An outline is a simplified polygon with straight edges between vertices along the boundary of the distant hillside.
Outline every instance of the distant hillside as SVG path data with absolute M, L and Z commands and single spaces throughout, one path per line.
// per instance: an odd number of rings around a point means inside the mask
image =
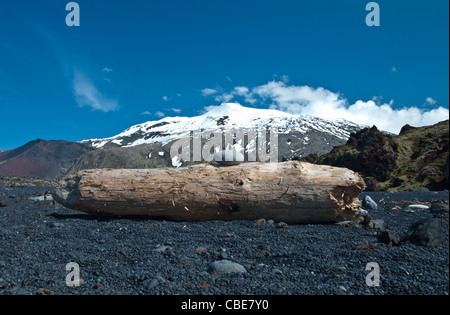
M 80 157 L 69 170 L 68 174 L 73 174 L 81 170 L 86 169 L 113 168 L 118 169 L 122 168 L 137 169 L 171 167 L 170 154 L 164 150 L 169 150 L 169 148 L 162 148 L 161 143 L 154 143 L 152 144 L 144 144 L 132 147 L 109 147 L 96 149 L 88 152 Z
M 6 151 L 0 153 L 0 175 L 6 175 L 30 177 L 47 178 L 61 177 L 66 174 L 79 157 L 93 149 L 91 145 L 60 140 L 44 141 L 46 140 L 37 139 L 26 144 L 14 150 Z
M 364 176 L 369 190 L 406 190 L 413 188 L 425 187 L 431 190 L 442 190 L 448 188 L 449 125 L 449 120 L 430 126 L 415 128 L 405 124 L 398 136 L 392 136 L 381 133 L 376 127 L 366 128 L 351 134 L 349 139 L 345 145 L 337 146 L 330 152 L 319 157 L 311 155 L 303 159 L 314 163 L 345 167 L 358 172 Z

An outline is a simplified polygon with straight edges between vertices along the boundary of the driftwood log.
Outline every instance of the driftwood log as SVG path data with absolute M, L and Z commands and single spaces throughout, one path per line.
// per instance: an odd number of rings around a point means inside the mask
M 245 163 L 237 165 L 219 167 L 207 164 L 178 168 L 150 169 L 104 169 L 84 170 L 62 180 L 54 198 L 65 207 L 93 214 L 124 216 L 142 216 L 161 219 L 194 221 L 199 220 L 269 219 L 290 223 L 319 223 L 355 220 L 358 216 L 361 205 L 358 196 L 365 187 L 362 177 L 349 169 L 291 161 L 281 163 Z

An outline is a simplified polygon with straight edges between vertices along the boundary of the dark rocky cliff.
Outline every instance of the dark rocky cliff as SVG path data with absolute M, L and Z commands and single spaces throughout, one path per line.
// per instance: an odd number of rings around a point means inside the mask
M 352 134 L 346 144 L 336 147 L 330 152 L 319 157 L 309 156 L 304 159 L 317 164 L 322 164 L 345 167 L 358 172 L 364 177 L 369 190 L 407 190 L 413 188 L 425 187 L 431 190 L 440 190 L 447 189 L 448 185 L 449 128 L 449 121 L 447 120 L 434 125 L 416 128 L 405 124 L 398 136 L 392 136 L 381 133 L 376 127 L 366 128 Z

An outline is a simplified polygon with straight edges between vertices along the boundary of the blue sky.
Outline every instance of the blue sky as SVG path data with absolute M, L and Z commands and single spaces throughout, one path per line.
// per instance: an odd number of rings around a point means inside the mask
M 380 8 L 380 26 L 368 27 L 365 22 L 367 0 L 319 0 L 313 1 L 291 0 L 225 0 L 156 1 L 148 0 L 78 0 L 80 11 L 80 26 L 68 27 L 65 22 L 67 0 L 1 0 L 0 8 L 0 150 L 13 149 L 35 139 L 78 141 L 82 139 L 112 136 L 135 124 L 168 116 L 193 116 L 203 113 L 205 107 L 227 101 L 239 102 L 245 106 L 280 109 L 288 112 L 354 120 L 394 131 L 407 122 L 413 125 L 422 125 L 448 119 L 449 97 L 449 2 L 445 0 L 415 1 L 376 1 Z

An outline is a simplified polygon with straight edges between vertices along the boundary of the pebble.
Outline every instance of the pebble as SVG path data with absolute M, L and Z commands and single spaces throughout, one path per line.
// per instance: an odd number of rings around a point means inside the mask
M 368 224 L 369 228 L 376 230 L 385 230 L 386 228 L 386 224 L 384 220 L 378 219 L 372 219 Z
M 371 197 L 367 195 L 364 199 L 362 203 L 363 209 L 368 210 L 377 210 L 377 204 Z
M 229 274 L 241 274 L 246 273 L 246 269 L 243 266 L 239 264 L 226 259 L 222 259 L 224 260 L 219 260 L 214 262 L 210 264 L 208 269 L 210 273 L 214 273 L 214 272 L 220 275 Z
M 160 246 L 155 249 L 152 250 L 155 252 L 161 252 L 163 253 L 171 251 L 173 249 L 169 246 L 163 245 L 164 246 Z
M 276 275 L 283 275 L 283 272 L 279 269 L 276 268 L 272 270 L 272 273 Z
M 49 226 L 57 228 L 60 227 L 64 227 L 64 224 L 62 223 L 57 222 L 53 222 L 49 224 L 51 225 Z
M 219 255 L 219 259 L 229 259 L 229 256 L 227 252 L 220 252 Z
M 429 209 L 429 207 L 425 205 L 417 204 L 412 204 L 402 209 L 406 212 L 407 212 L 413 213 L 417 211 L 425 210 Z
M 53 201 L 53 197 L 52 196 L 48 196 L 46 195 L 44 196 L 35 196 L 29 197 L 30 200 L 35 201 Z
M 150 290 L 156 287 L 159 283 L 158 279 L 154 278 L 150 280 L 146 283 L 146 285 L 145 286 L 147 290 Z
M 262 219 L 258 219 L 255 223 L 257 224 L 255 225 L 262 225 L 266 224 L 267 221 L 263 218 Z
M 199 246 L 197 247 L 195 248 L 197 249 L 195 249 L 197 253 L 202 254 L 207 254 L 207 249 L 205 247 Z
M 400 241 L 400 238 L 397 236 L 391 231 L 386 229 L 387 230 L 382 230 L 378 231 L 378 241 L 392 246 L 393 245 L 399 245 Z
M 277 222 L 276 228 L 283 229 L 285 229 L 289 227 L 287 223 L 283 222 L 279 222 L 278 224 Z
M 436 216 L 449 216 L 449 205 L 444 203 L 432 203 L 430 209 L 430 213 L 431 213 Z

